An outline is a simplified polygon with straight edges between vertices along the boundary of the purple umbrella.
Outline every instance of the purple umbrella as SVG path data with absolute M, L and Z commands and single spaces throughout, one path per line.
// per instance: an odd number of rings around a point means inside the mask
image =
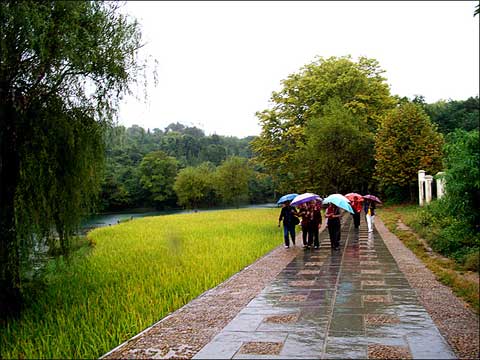
M 304 193 L 299 195 L 294 198 L 290 205 L 293 206 L 299 205 L 310 201 L 313 200 L 318 200 L 322 201 L 323 199 L 319 196 L 313 193 Z
M 374 201 L 381 204 L 382 203 L 380 199 L 377 197 L 373 195 L 367 194 L 369 195 L 364 195 L 363 198 L 366 199 L 373 201 Z

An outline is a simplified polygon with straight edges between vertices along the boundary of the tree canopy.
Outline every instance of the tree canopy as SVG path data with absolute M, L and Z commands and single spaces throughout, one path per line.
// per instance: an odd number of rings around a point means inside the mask
M 363 57 L 359 58 L 357 62 L 353 61 L 350 56 L 341 57 L 321 58 L 301 68 L 299 72 L 290 75 L 286 80 L 282 81 L 283 87 L 279 92 L 273 92 L 271 99 L 273 107 L 256 113 L 262 127 L 261 135 L 252 141 L 252 147 L 256 155 L 256 159 L 264 165 L 273 176 L 278 190 L 285 192 L 292 191 L 292 180 L 302 177 L 295 162 L 298 158 L 298 151 L 302 149 L 308 137 L 306 130 L 309 122 L 322 122 L 329 110 L 328 105 L 333 98 L 354 116 L 358 126 L 368 133 L 375 133 L 381 117 L 386 110 L 390 109 L 396 104 L 396 100 L 390 95 L 389 87 L 382 75 L 383 71 L 376 60 Z M 311 188 L 317 185 L 310 183 L 303 186 Z
M 112 119 L 122 94 L 129 91 L 130 84 L 142 78 L 137 75 L 143 67 L 136 58 L 136 52 L 141 46 L 141 35 L 137 23 L 119 12 L 119 4 L 115 2 L 75 1 L 6 1 L 0 3 L 0 286 L 0 308 L 7 313 L 18 309 L 21 286 L 20 275 L 20 257 L 28 257 L 33 248 L 32 241 L 43 239 L 55 227 L 63 248 L 67 249 L 68 236 L 91 205 L 98 192 L 101 163 L 103 156 L 103 128 Z

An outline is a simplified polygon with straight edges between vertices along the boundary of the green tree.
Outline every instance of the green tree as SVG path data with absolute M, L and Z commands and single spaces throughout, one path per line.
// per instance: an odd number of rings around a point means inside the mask
M 196 208 L 201 204 L 208 204 L 215 196 L 215 191 L 214 178 L 215 168 L 212 164 L 204 163 L 196 167 L 187 167 L 179 171 L 174 184 L 174 189 L 178 199 L 178 203 L 181 205 L 191 209 Z
M 324 110 L 325 115 L 320 118 L 313 118 L 308 122 L 306 127 L 307 139 L 303 150 L 298 152 L 298 160 L 294 163 L 298 164 L 298 171 L 297 188 L 303 191 L 309 191 L 321 194 L 356 192 L 365 192 L 368 187 L 373 167 L 373 157 L 374 139 L 372 135 L 362 127 L 366 125 L 350 110 L 341 104 L 338 99 L 332 99 Z
M 119 13 L 117 3 L 85 1 L 5 1 L 0 3 L 0 286 L 0 307 L 2 315 L 18 312 L 21 302 L 21 257 L 28 259 L 34 248 L 32 241 L 42 239 L 55 227 L 64 250 L 68 249 L 68 238 L 80 219 L 91 207 L 98 190 L 99 179 L 98 172 L 103 155 L 102 138 L 104 125 L 112 118 L 121 94 L 129 91 L 129 84 L 137 79 L 141 68 L 136 59 L 136 50 L 141 46 L 138 25 Z
M 412 103 L 402 103 L 395 109 L 385 116 L 376 135 L 375 142 L 376 154 L 375 177 L 384 190 L 391 186 L 397 186 L 409 189 L 411 201 L 415 198 L 417 184 L 418 170 L 424 170 L 430 174 L 435 174 L 442 169 L 442 158 L 443 136 L 437 132 L 437 129 L 420 105 Z
M 175 194 L 173 187 L 178 170 L 178 161 L 173 157 L 169 156 L 162 151 L 156 151 L 145 156 L 140 164 L 140 173 L 141 175 L 140 182 L 144 189 L 150 193 L 152 202 L 158 207 L 170 204 L 175 200 Z
M 298 157 L 297 153 L 302 147 L 306 140 L 306 125 L 312 119 L 322 119 L 327 105 L 331 99 L 337 98 L 344 107 L 353 113 L 361 124 L 361 128 L 370 133 L 375 133 L 380 118 L 386 109 L 391 109 L 397 101 L 390 94 L 389 86 L 382 75 L 383 71 L 376 60 L 362 57 L 356 62 L 352 61 L 350 56 L 342 57 L 320 58 L 312 63 L 305 66 L 297 73 L 291 75 L 282 82 L 284 88 L 279 92 L 273 92 L 271 100 L 274 107 L 257 113 L 262 129 L 260 136 L 252 141 L 252 148 L 255 153 L 257 161 L 263 163 L 283 192 L 291 190 L 291 182 L 299 177 L 295 161 Z
M 251 169 L 248 164 L 247 159 L 235 156 L 227 159 L 221 165 L 217 167 L 216 176 L 216 182 L 218 191 L 225 203 L 229 204 L 233 204 L 238 207 L 241 202 L 248 199 L 248 185 L 252 174 Z

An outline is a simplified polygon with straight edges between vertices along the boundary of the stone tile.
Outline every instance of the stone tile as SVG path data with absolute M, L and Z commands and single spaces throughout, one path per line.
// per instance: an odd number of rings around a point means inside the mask
M 329 331 L 332 332 L 341 332 L 356 333 L 360 335 L 364 335 L 365 331 L 364 321 L 362 315 L 343 314 L 335 314 L 332 319 Z
M 223 330 L 230 331 L 255 331 L 260 324 L 264 320 L 264 316 L 260 314 L 243 314 L 239 313 Z
M 345 337 L 338 335 L 340 336 L 329 336 L 327 340 L 326 349 L 324 356 L 325 359 L 367 359 L 367 344 L 363 343 L 359 341 L 358 337 Z

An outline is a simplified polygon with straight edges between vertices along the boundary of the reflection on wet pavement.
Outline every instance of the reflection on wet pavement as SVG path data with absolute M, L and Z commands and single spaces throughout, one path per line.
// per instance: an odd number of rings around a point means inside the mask
M 196 355 L 194 359 L 363 359 L 397 358 L 452 359 L 456 356 L 441 335 L 425 309 L 420 305 L 415 292 L 410 286 L 377 232 L 367 233 L 364 218 L 359 229 L 354 229 L 350 215 L 343 216 L 341 247 L 339 251 L 331 250 L 327 230 L 320 234 L 320 250 L 304 250 L 259 294 L 208 344 Z

